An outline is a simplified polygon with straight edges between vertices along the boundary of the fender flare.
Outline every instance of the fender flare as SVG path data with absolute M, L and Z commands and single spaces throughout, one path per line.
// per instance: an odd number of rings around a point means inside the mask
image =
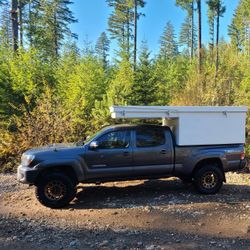
M 44 161 L 38 164 L 33 168 L 37 170 L 38 170 L 39 174 L 44 171 L 48 171 L 53 168 L 61 169 L 70 168 L 72 169 L 77 181 L 80 182 L 85 178 L 85 173 L 84 169 L 81 164 L 77 159 L 64 159 L 58 160 L 58 159 L 54 161 L 52 160 L 48 161 Z

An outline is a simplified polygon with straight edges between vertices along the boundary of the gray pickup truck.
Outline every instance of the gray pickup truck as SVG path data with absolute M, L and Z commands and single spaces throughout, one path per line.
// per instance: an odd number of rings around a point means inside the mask
M 137 179 L 142 179 L 163 178 L 173 176 L 178 177 L 186 182 L 193 182 L 198 192 L 205 194 L 213 194 L 219 191 L 225 181 L 225 172 L 241 169 L 245 166 L 245 162 L 244 144 L 238 144 L 230 145 L 178 146 L 176 145 L 174 136 L 170 128 L 165 126 L 145 125 L 117 125 L 104 128 L 89 139 L 83 145 L 57 145 L 30 150 L 25 152 L 22 156 L 21 164 L 18 168 L 18 172 L 17 177 L 20 182 L 36 186 L 36 198 L 44 205 L 53 208 L 59 208 L 64 206 L 74 199 L 76 192 L 76 186 L 80 183 L 96 183 Z

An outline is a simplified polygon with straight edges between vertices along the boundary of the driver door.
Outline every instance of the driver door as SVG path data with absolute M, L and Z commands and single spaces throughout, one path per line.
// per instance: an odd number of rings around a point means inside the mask
M 131 174 L 132 159 L 131 136 L 131 131 L 127 130 L 120 130 L 118 131 L 112 131 L 105 134 L 96 140 L 97 148 L 93 149 L 89 147 L 85 155 L 85 161 L 88 167 L 89 173 L 89 178 L 106 177 L 125 176 Z

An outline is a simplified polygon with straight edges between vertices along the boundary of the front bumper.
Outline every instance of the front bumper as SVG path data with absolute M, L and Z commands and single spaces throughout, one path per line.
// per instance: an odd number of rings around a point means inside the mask
M 38 175 L 38 170 L 33 168 L 28 167 L 20 165 L 17 169 L 17 180 L 22 183 L 27 184 L 34 184 L 36 179 Z

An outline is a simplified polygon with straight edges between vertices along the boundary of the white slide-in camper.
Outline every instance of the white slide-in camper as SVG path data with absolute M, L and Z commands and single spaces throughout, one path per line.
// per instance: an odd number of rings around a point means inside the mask
M 116 119 L 120 118 L 133 119 L 131 118 L 152 119 L 163 119 L 163 125 L 169 126 L 172 130 L 175 136 L 176 144 L 180 146 L 197 145 L 241 144 L 245 142 L 245 137 L 246 133 L 245 129 L 246 119 L 248 108 L 243 106 L 240 107 L 236 106 L 112 106 L 110 108 L 111 116 Z

